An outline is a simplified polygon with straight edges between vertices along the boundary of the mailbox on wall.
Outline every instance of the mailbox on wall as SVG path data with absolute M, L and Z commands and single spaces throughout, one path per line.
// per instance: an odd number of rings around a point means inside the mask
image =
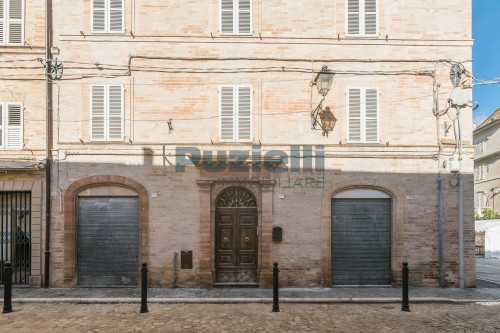
M 273 241 L 282 241 L 282 228 L 280 227 L 273 227 L 272 238 Z

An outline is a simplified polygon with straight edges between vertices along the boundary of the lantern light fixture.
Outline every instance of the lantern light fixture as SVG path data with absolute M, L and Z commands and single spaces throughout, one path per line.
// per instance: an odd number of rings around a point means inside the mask
M 322 68 L 321 72 L 319 72 L 313 82 L 313 84 L 317 86 L 318 91 L 324 98 L 327 95 L 331 87 L 333 80 L 334 75 L 335 75 L 333 71 L 329 69 L 325 64 Z

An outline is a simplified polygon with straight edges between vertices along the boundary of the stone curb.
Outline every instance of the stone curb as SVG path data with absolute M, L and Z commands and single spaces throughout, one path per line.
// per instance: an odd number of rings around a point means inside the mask
M 243 304 L 260 303 L 272 303 L 272 298 L 259 298 L 254 298 L 149 298 L 147 303 L 151 304 L 158 303 L 163 304 L 167 303 L 174 304 L 232 304 L 239 303 Z M 13 298 L 12 303 L 59 303 L 82 304 L 133 304 L 141 302 L 140 298 Z M 363 304 L 386 303 L 401 303 L 401 298 L 384 298 L 380 297 L 378 298 L 281 298 L 279 303 L 296 303 L 341 304 L 350 303 Z M 410 303 L 433 303 L 456 304 L 483 302 L 499 302 L 500 300 L 482 299 L 457 299 L 438 297 L 421 297 L 410 299 Z

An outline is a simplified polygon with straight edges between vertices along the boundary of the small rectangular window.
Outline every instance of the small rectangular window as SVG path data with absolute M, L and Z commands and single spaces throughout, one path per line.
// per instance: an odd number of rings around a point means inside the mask
M 9 149 L 22 149 L 24 144 L 23 133 L 23 114 L 24 108 L 22 103 L 0 103 L 0 148 Z
M 379 93 L 377 88 L 347 88 L 347 142 L 379 142 L 379 114 L 378 97 Z
M 124 116 L 124 85 L 91 85 L 90 90 L 90 140 L 95 141 L 123 141 Z
M 252 35 L 252 0 L 220 0 L 220 34 L 237 35 Z
M 475 154 L 478 155 L 482 154 L 484 151 L 484 140 L 480 140 L 476 142 L 476 145 Z
M 124 33 L 124 0 L 92 0 L 92 33 Z
M 248 142 L 252 141 L 252 87 L 236 85 L 237 86 L 219 86 L 219 140 L 224 142 Z
M 378 7 L 377 0 L 346 0 L 346 34 L 352 36 L 376 36 L 378 33 Z
M 7 45 L 24 45 L 24 0 L 0 0 L 0 44 Z

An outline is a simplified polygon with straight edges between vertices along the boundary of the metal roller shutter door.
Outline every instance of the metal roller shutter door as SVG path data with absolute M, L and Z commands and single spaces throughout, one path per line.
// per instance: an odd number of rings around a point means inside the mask
M 139 265 L 138 259 L 139 243 L 139 205 L 137 197 L 78 197 L 78 226 L 77 230 L 78 240 L 78 258 L 77 273 L 79 285 L 104 286 L 137 285 Z
M 331 230 L 332 272 L 332 285 L 388 285 L 391 281 L 391 199 L 332 199 L 332 226 Z

